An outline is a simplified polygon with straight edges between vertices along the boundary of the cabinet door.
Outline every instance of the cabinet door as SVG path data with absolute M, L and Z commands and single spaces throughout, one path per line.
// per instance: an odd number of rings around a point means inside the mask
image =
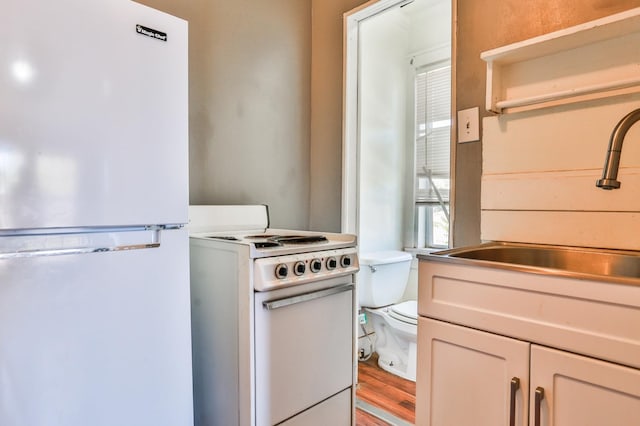
M 601 426 L 605 425 L 620 426 L 638 425 L 640 420 L 640 370 L 630 368 L 611 363 L 543 347 L 532 345 L 531 356 L 531 404 L 530 425 L 535 426 Z M 537 391 L 539 404 L 535 403 Z
M 527 426 L 529 371 L 529 343 L 421 317 L 418 326 L 418 349 L 416 415 L 417 426 L 485 426 L 508 425 Z M 511 384 L 514 378 L 519 382 L 519 387 Z

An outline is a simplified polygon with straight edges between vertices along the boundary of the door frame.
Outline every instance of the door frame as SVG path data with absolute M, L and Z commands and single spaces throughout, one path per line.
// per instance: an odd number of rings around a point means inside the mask
M 343 141 L 342 164 L 342 197 L 341 220 L 341 232 L 357 234 L 358 228 L 357 212 L 358 200 L 358 185 L 359 163 L 358 156 L 359 122 L 358 87 L 359 53 L 359 28 L 360 22 L 395 6 L 409 3 L 414 0 L 372 0 L 345 13 L 344 18 L 343 43 L 344 59 L 343 82 Z
M 410 3 L 414 0 L 372 0 L 345 13 L 343 23 L 343 65 L 343 133 L 342 156 L 342 185 L 341 232 L 358 234 L 358 186 L 359 164 L 358 148 L 359 132 L 358 76 L 359 64 L 359 28 L 360 22 L 394 7 Z M 455 88 L 456 64 L 456 30 L 457 0 L 451 0 L 451 68 L 452 72 L 451 97 L 451 116 L 452 120 L 451 131 L 451 181 L 450 200 L 455 200 L 455 188 L 454 179 L 455 175 L 456 123 L 456 92 Z M 452 241 L 455 213 L 455 203 L 450 202 L 450 223 L 449 236 L 450 246 Z

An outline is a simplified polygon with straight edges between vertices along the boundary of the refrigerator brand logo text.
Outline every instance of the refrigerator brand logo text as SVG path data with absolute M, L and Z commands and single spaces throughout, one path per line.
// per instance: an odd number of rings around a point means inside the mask
M 167 41 L 167 34 L 163 32 L 156 30 L 140 25 L 136 25 L 136 32 L 143 35 L 156 39 L 163 41 Z

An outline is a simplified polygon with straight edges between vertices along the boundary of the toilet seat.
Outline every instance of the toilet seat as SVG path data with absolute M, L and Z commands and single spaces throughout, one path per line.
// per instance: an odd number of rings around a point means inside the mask
M 417 303 L 414 299 L 410 301 L 406 301 L 395 305 L 390 306 L 388 312 L 389 316 L 399 321 L 413 325 L 417 325 Z

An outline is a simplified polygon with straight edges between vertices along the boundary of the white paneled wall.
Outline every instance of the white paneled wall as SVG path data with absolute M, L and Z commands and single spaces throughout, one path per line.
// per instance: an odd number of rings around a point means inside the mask
M 620 189 L 607 191 L 596 187 L 595 183 L 601 176 L 611 132 L 619 120 L 629 112 L 640 107 L 640 95 L 634 94 L 539 110 L 485 118 L 483 140 L 482 210 L 481 235 L 482 240 L 524 242 L 610 248 L 640 249 L 640 124 L 634 125 L 628 132 L 623 146 L 618 180 L 622 183 Z

